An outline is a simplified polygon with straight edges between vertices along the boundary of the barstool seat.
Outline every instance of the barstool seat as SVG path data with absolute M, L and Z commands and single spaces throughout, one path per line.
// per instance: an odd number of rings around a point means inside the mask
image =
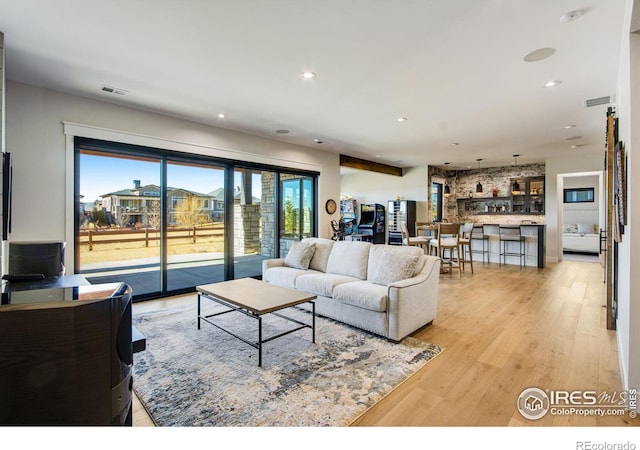
M 478 249 L 472 249 L 472 252 L 478 254 L 482 254 L 483 265 L 484 263 L 486 254 L 486 262 L 490 264 L 489 239 L 489 235 L 485 234 L 483 224 L 474 224 L 473 233 L 471 239 L 475 241 L 482 241 L 482 250 Z
M 520 267 L 524 266 L 522 261 L 526 261 L 526 245 L 525 238 L 521 233 L 521 226 L 500 225 L 499 228 L 500 243 L 501 249 L 500 255 L 502 259 L 499 264 L 506 263 L 506 256 L 519 256 Z M 513 250 L 513 246 L 509 249 L 509 243 L 518 243 L 518 251 Z

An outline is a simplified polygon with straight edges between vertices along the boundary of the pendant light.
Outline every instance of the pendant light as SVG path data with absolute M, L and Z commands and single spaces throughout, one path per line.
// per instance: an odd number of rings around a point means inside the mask
M 479 180 L 476 186 L 476 193 L 482 193 L 483 191 L 483 187 Z M 480 163 L 482 160 L 480 157 L 478 160 L 477 158 L 478 166 L 478 171 L 480 168 Z
M 512 186 L 512 194 L 515 195 L 519 195 L 520 193 L 520 186 L 516 178 Z M 514 169 L 517 164 L 517 159 L 520 155 L 519 154 L 515 154 L 514 157 Z

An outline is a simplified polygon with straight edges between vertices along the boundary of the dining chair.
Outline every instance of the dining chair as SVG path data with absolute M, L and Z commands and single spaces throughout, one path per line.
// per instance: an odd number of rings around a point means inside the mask
M 461 250 L 459 238 L 460 238 L 460 224 L 456 223 L 439 223 L 438 228 L 438 233 L 437 238 L 431 239 L 429 244 L 431 249 L 436 249 L 437 254 L 441 259 L 441 266 L 448 268 L 448 273 L 451 274 L 454 269 L 458 270 L 460 280 L 461 278 L 461 259 L 460 261 Z
M 460 237 L 459 239 L 461 251 L 461 256 L 462 270 L 465 271 L 465 264 L 468 262 L 470 266 L 472 276 L 474 272 L 473 265 L 473 252 L 471 247 L 473 231 L 474 231 L 474 224 L 469 222 L 461 225 L 460 230 Z
M 418 246 L 425 250 L 427 249 L 430 239 L 425 236 L 417 236 L 411 237 L 409 232 L 407 222 L 401 222 L 402 241 L 403 245 L 414 246 Z

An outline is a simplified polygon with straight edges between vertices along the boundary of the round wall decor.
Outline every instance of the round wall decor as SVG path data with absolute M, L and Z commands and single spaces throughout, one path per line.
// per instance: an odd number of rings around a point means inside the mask
M 329 214 L 333 214 L 336 212 L 337 206 L 335 200 L 331 199 L 328 199 L 325 205 L 326 212 Z

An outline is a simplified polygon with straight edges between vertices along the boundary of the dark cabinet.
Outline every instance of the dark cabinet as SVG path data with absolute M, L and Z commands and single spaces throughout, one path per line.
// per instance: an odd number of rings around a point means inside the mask
M 545 181 L 544 177 L 528 177 L 526 178 L 511 178 L 512 194 L 511 199 L 512 207 L 511 212 L 518 214 L 545 214 L 544 193 Z

